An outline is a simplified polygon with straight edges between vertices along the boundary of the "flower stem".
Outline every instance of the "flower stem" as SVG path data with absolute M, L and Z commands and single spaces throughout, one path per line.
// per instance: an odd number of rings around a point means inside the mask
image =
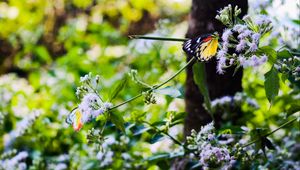
M 297 116 L 296 118 L 290 120 L 286 122 L 280 126 L 276 129 L 260 137 L 266 137 L 274 133 L 285 126 L 286 126 L 292 123 L 297 120 Z M 241 147 L 244 148 L 253 144 L 260 140 L 261 140 L 261 138 L 257 138 L 259 139 L 256 139 L 247 144 Z M 296 111 L 295 113 L 297 113 Z
M 131 39 L 142 39 L 153 40 L 168 41 L 178 41 L 182 42 L 187 40 L 189 39 L 181 38 L 176 38 L 160 37 L 153 37 L 149 36 L 135 35 L 129 35 L 128 37 Z
M 160 84 L 159 85 L 155 85 L 151 88 L 148 90 L 144 92 L 148 93 L 146 92 L 151 92 L 159 88 L 167 83 L 173 79 L 184 70 L 185 70 L 185 68 L 195 61 L 195 58 L 194 57 L 192 58 L 181 68 L 173 75 L 169 78 Z M 109 109 L 109 111 L 117 108 L 138 98 L 142 96 L 144 94 L 142 93 L 141 93 L 137 95 L 117 105 L 112 107 L 112 108 Z

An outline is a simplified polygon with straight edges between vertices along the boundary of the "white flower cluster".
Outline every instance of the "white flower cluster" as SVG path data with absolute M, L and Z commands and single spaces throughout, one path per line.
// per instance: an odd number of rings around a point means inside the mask
M 300 82 L 300 57 L 298 56 L 294 56 L 289 58 L 283 59 L 275 64 L 275 67 L 278 71 L 287 75 L 295 81 L 298 82 Z
M 113 152 L 109 150 L 110 151 L 104 152 L 100 152 L 97 154 L 97 158 L 100 162 L 100 167 L 103 167 L 109 165 L 113 162 L 113 158 L 114 154 Z
M 198 133 L 194 130 L 192 130 L 191 134 L 192 135 L 187 137 L 187 147 L 192 150 L 196 150 L 200 159 L 199 160 L 203 169 L 218 168 L 228 169 L 235 161 L 233 157 L 231 156 L 229 151 L 226 145 L 222 145 L 218 140 L 216 137 L 214 124 L 213 122 L 212 122 L 202 127 L 201 126 L 201 130 Z
M 32 125 L 35 121 L 40 116 L 42 112 L 40 110 L 36 110 L 31 114 L 24 118 L 16 124 L 16 128 L 13 130 L 8 134 L 4 136 L 4 139 L 5 147 L 8 148 L 12 145 L 16 138 L 23 135 Z
M 102 114 L 112 107 L 112 103 L 106 102 L 102 102 L 102 101 L 97 94 L 93 93 L 89 93 L 85 95 L 82 100 L 78 107 L 80 110 L 82 114 L 82 122 L 85 123 L 95 118 L 99 115 Z
M 248 15 L 244 16 L 242 20 L 238 20 L 236 14 L 233 20 L 231 19 L 229 20 L 225 18 L 231 18 L 231 13 L 239 14 L 240 10 L 236 6 L 234 10 L 233 10 L 230 4 L 218 13 L 221 14 L 215 17 L 229 27 L 224 30 L 222 37 L 221 50 L 218 51 L 217 56 L 218 63 L 217 66 L 217 73 L 222 74 L 225 72 L 224 69 L 234 65 L 240 66 L 244 68 L 251 67 L 256 67 L 261 65 L 265 63 L 269 58 L 264 54 L 257 54 L 259 45 L 259 41 L 261 37 L 272 29 L 271 22 L 267 16 L 263 15 L 258 16 L 254 22 Z M 226 17 L 224 16 L 229 15 Z
M 258 103 L 253 99 L 249 97 L 244 93 L 237 92 L 234 96 L 224 96 L 220 98 L 215 99 L 212 101 L 211 102 L 211 106 L 213 110 L 217 110 L 224 107 L 225 106 L 233 106 L 231 107 L 239 106 L 243 103 L 245 103 L 250 106 L 254 108 L 258 109 L 259 107 Z
M 27 166 L 25 162 L 23 161 L 28 157 L 28 153 L 24 151 L 20 152 L 18 154 L 11 158 L 10 159 L 0 160 L 0 169 L 13 169 L 26 170 L 27 168 Z
M 81 119 L 83 123 L 89 122 L 90 120 L 94 119 L 101 114 L 105 113 L 107 111 L 113 106 L 112 103 L 108 102 L 103 102 L 103 101 L 100 95 L 97 91 L 98 83 L 99 85 L 100 76 L 98 75 L 95 76 L 94 80 L 91 74 L 91 72 L 83 77 L 80 78 L 80 82 L 82 83 L 82 86 L 77 88 L 76 94 L 78 98 L 81 98 L 81 102 L 78 106 L 78 108 L 82 114 L 82 118 Z

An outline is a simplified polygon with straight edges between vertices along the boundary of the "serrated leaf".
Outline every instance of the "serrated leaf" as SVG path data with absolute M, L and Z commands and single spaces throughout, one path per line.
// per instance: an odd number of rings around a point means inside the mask
M 262 46 L 264 47 L 260 47 L 258 51 L 259 51 L 258 53 L 262 55 L 262 54 L 266 54 L 268 57 L 268 62 L 272 64 L 274 64 L 276 62 L 277 54 L 277 53 L 272 47 L 268 46 Z
M 125 132 L 124 120 L 122 116 L 118 114 L 113 113 L 115 112 L 110 112 L 110 119 L 113 124 L 115 124 L 116 127 L 123 132 Z
M 169 86 L 164 88 L 154 90 L 154 92 L 160 94 L 169 96 L 173 98 L 183 98 L 183 96 L 179 90 L 175 88 Z
M 126 75 L 124 75 L 124 76 L 116 87 L 111 93 L 109 99 L 109 101 L 112 101 L 116 96 L 117 98 L 117 96 L 126 85 L 128 81 L 128 79 Z
M 209 94 L 208 88 L 206 80 L 206 76 L 205 65 L 206 64 L 198 62 L 193 65 L 193 78 L 201 93 L 204 97 L 204 101 L 206 106 L 209 111 L 211 111 L 211 104 Z
M 278 95 L 279 89 L 279 80 L 278 71 L 273 67 L 272 66 L 271 70 L 264 75 L 265 77 L 265 83 L 264 81 L 265 90 L 267 98 L 271 104 L 273 102 L 275 97 Z

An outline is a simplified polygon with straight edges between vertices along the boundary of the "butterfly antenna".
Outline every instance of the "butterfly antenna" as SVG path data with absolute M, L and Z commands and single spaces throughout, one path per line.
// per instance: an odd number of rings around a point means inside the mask
M 131 39 L 141 39 L 152 40 L 167 41 L 174 41 L 183 42 L 189 39 L 183 38 L 176 38 L 160 37 L 153 37 L 149 36 L 135 35 L 129 35 L 128 37 Z

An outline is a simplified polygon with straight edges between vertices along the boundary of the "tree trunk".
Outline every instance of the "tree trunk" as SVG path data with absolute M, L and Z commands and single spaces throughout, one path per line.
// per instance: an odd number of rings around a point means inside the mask
M 193 38 L 203 34 L 212 33 L 216 31 L 221 35 L 224 28 L 221 22 L 215 19 L 218 10 L 230 4 L 234 7 L 235 5 L 239 6 L 242 10 L 242 15 L 246 14 L 248 7 L 247 0 L 238 0 L 234 1 L 226 0 L 192 0 L 192 6 L 191 11 L 189 17 L 189 27 L 187 32 L 186 37 Z M 192 66 L 187 68 L 186 88 L 185 99 L 187 116 L 185 120 L 184 131 L 185 136 L 190 134 L 191 129 L 199 130 L 201 126 L 206 124 L 212 121 L 210 115 L 204 108 L 202 104 L 204 100 L 200 93 L 198 88 L 193 79 L 193 75 Z M 242 78 L 242 70 L 240 70 L 233 76 L 234 69 L 226 69 L 226 73 L 222 75 L 216 74 L 216 60 L 215 58 L 205 64 L 206 66 L 207 81 L 211 100 L 225 95 L 233 95 L 237 92 L 242 90 L 241 80 Z M 218 127 L 220 121 L 219 115 L 215 120 Z M 187 60 L 189 60 L 191 56 L 187 56 Z

